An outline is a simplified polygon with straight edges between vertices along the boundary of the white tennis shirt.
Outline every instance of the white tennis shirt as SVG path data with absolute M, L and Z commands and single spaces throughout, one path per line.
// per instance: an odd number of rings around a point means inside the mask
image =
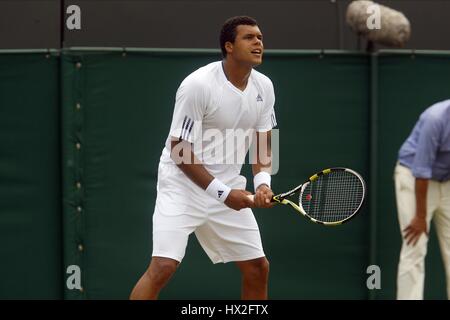
M 223 69 L 222 62 L 218 60 L 198 69 L 185 78 L 177 90 L 175 106 L 170 130 L 160 160 L 164 164 L 175 163 L 170 156 L 171 137 L 179 138 L 193 143 L 194 153 L 212 175 L 220 179 L 226 179 L 239 175 L 255 131 L 266 132 L 276 126 L 276 119 L 274 110 L 275 96 L 272 82 L 268 77 L 253 69 L 248 80 L 246 88 L 242 91 L 228 81 Z

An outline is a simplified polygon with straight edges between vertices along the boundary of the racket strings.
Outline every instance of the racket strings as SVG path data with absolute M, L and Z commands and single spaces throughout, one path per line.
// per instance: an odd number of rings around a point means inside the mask
M 364 196 L 364 186 L 360 178 L 348 171 L 334 171 L 330 173 L 322 175 L 316 180 L 308 184 L 300 196 L 299 202 L 308 216 L 320 221 L 327 222 L 335 222 L 344 220 L 351 216 L 357 211 L 360 206 Z

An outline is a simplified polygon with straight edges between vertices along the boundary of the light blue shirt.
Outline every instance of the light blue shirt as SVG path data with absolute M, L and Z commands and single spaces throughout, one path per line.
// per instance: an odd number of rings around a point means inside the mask
M 411 169 L 413 175 L 417 178 L 430 179 L 440 181 L 445 181 L 450 179 L 450 100 L 445 100 L 431 106 L 424 111 L 415 125 L 410 135 L 400 148 L 398 160 L 403 165 Z

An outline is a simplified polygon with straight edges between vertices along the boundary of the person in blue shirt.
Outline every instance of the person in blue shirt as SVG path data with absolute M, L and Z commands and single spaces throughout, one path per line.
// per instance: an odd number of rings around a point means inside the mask
M 447 289 L 447 294 L 450 299 L 450 100 L 445 100 L 428 107 L 420 116 L 411 133 L 399 150 L 397 163 L 394 175 L 398 217 L 403 241 L 399 261 L 397 279 L 397 299 L 406 300 L 418 300 L 423 299 L 425 273 L 424 264 L 427 248 L 430 223 L 433 219 L 439 241 L 442 256 L 445 266 Z

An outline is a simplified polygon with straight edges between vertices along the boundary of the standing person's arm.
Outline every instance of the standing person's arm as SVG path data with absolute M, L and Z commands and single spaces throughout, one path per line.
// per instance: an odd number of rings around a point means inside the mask
M 423 119 L 423 123 L 421 128 L 416 150 L 416 154 L 411 169 L 413 175 L 416 179 L 415 180 L 416 211 L 414 217 L 409 225 L 404 230 L 404 237 L 408 244 L 416 245 L 422 233 L 428 235 L 427 216 L 427 201 L 428 183 L 432 176 L 432 169 L 436 156 L 437 151 L 439 148 L 440 134 L 442 130 L 440 122 L 431 115 L 427 115 L 427 118 Z
M 407 228 L 404 229 L 405 233 L 404 237 L 408 245 L 411 244 L 416 245 L 419 238 L 422 233 L 426 233 L 428 236 L 426 217 L 426 212 L 428 183 L 429 179 L 416 178 L 415 183 L 416 210 L 416 213 L 413 219 Z

